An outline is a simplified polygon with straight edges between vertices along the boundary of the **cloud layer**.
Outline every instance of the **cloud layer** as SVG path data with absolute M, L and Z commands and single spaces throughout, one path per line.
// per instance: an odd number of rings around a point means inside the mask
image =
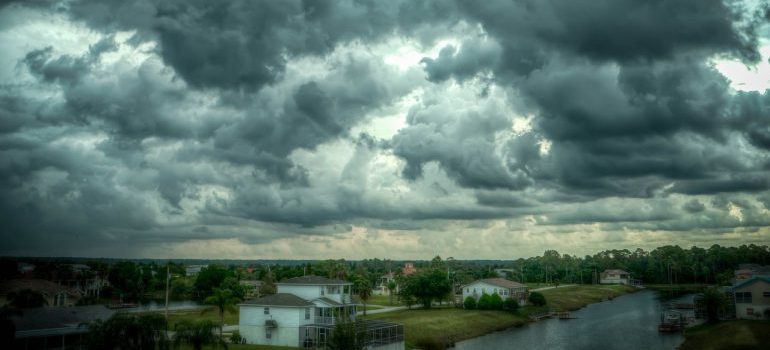
M 770 105 L 770 78 L 757 75 L 753 90 L 742 89 L 722 67 L 730 61 L 759 70 L 769 63 L 770 11 L 765 1 L 596 1 L 403 1 L 112 1 L 10 2 L 0 7 L 0 187 L 1 254 L 117 256 L 283 258 L 367 257 L 376 254 L 397 258 L 415 258 L 438 254 L 467 258 L 505 258 L 532 255 L 551 248 L 581 254 L 608 247 L 761 243 L 770 241 Z

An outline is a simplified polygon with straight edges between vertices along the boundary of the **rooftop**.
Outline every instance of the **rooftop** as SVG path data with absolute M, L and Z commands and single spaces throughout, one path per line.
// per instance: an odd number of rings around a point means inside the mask
M 488 278 L 486 279 L 481 279 L 473 282 L 473 283 L 480 282 L 498 286 L 504 288 L 516 288 L 527 287 L 520 283 L 508 280 L 501 278 Z
M 115 312 L 102 305 L 88 305 L 86 306 L 63 307 L 49 308 L 44 307 L 40 308 L 25 309 L 19 314 L 10 317 L 16 327 L 16 332 L 21 332 L 38 331 L 46 329 L 77 328 L 83 324 L 87 324 L 96 320 L 105 320 L 111 317 Z
M 286 293 L 276 293 L 278 294 L 268 295 L 260 298 L 252 299 L 244 301 L 241 305 L 271 306 L 278 306 L 301 307 L 314 306 L 314 304 L 307 301 L 299 297 L 292 294 Z
M 311 275 L 296 277 L 283 280 L 275 284 L 286 284 L 309 285 L 318 285 L 341 284 L 353 284 L 343 280 L 331 279 L 319 276 Z

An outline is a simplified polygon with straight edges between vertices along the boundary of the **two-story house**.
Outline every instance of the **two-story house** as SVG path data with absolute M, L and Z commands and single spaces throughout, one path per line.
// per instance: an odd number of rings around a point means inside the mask
M 631 277 L 629 272 L 623 270 L 617 269 L 607 269 L 600 273 L 600 284 L 623 284 L 627 285 L 631 284 Z
M 277 290 L 275 294 L 245 301 L 239 305 L 240 309 L 239 330 L 246 343 L 309 348 L 324 348 L 331 336 L 335 326 L 339 322 L 354 321 L 356 316 L 356 305 L 352 299 L 352 283 L 316 276 L 304 276 L 284 280 L 276 284 Z M 403 326 L 385 322 L 367 323 L 369 349 L 404 349 Z

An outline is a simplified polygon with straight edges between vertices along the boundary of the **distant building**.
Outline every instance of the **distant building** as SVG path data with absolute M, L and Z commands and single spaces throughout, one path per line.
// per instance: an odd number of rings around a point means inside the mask
M 379 278 L 375 287 L 372 291 L 372 295 L 389 295 L 390 291 L 388 288 L 388 284 L 391 282 L 395 282 L 395 275 L 391 272 L 387 272 L 389 273 L 383 275 Z M 399 288 L 397 284 L 393 292 L 398 294 Z
M 198 274 L 204 268 L 208 267 L 208 265 L 190 265 L 186 267 L 185 266 L 186 276 L 193 276 Z
M 753 278 L 743 281 L 732 287 L 735 304 L 736 318 L 743 319 L 770 319 L 770 278 L 760 277 L 753 277 Z
M 484 294 L 498 294 L 503 300 L 508 299 L 514 299 L 521 305 L 525 305 L 528 295 L 528 288 L 523 284 L 500 278 L 489 278 L 475 281 L 462 287 L 463 300 L 470 296 L 477 300 Z
M 622 284 L 627 285 L 631 284 L 631 276 L 629 272 L 623 270 L 617 269 L 608 269 L 600 273 L 600 284 Z
M 23 290 L 31 290 L 41 294 L 46 301 L 47 306 L 51 307 L 74 306 L 83 296 L 82 292 L 77 289 L 64 286 L 47 280 L 37 279 L 14 279 L 0 282 L 0 305 L 5 305 L 8 301 L 8 294 L 13 293 L 17 293 Z
M 738 269 L 734 271 L 733 285 L 737 285 L 743 282 L 753 278 L 770 278 L 770 266 L 764 266 L 756 264 L 741 264 Z
M 248 300 L 239 305 L 239 331 L 249 344 L 257 344 L 318 349 L 324 349 L 331 336 L 336 324 L 345 320 L 356 320 L 356 305 L 352 300 L 352 283 L 316 276 L 304 276 L 289 279 L 276 283 L 277 293 L 256 299 Z M 366 321 L 368 350 L 404 350 L 403 325 L 379 321 Z
M 404 276 L 408 276 L 417 272 L 416 268 L 415 268 L 413 263 L 409 262 L 410 263 L 405 263 L 405 264 L 402 270 L 402 275 Z
M 83 339 L 88 331 L 88 326 L 92 321 L 109 319 L 115 312 L 102 305 L 81 306 L 54 308 L 44 308 L 26 309 L 20 313 L 11 315 L 10 318 L 15 327 L 15 339 L 10 348 L 15 349 L 79 349 L 84 347 Z
M 238 283 L 245 288 L 245 297 L 250 298 L 259 297 L 260 288 L 263 286 L 263 282 L 259 280 L 242 280 Z

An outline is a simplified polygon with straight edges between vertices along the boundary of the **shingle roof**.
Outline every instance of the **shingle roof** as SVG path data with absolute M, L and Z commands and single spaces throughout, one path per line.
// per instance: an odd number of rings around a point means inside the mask
M 39 279 L 29 279 L 18 279 L 3 281 L 0 285 L 0 295 L 4 295 L 13 292 L 18 292 L 25 289 L 29 289 L 41 293 L 48 296 L 52 296 L 62 292 L 65 292 L 71 295 L 80 295 L 74 288 L 65 287 L 51 281 Z
M 332 306 L 337 306 L 344 305 L 336 301 L 326 297 L 321 297 L 314 300 L 318 300 Z
M 481 282 L 489 284 L 498 286 L 504 288 L 516 288 L 527 287 L 522 284 L 517 282 L 511 281 L 501 278 L 489 278 L 487 279 L 482 279 L 472 282 L 471 284 L 478 282 Z
M 603 271 L 602 274 L 629 274 L 629 272 L 619 269 L 607 269 Z
M 243 305 L 273 306 L 281 306 L 300 307 L 313 306 L 315 305 L 293 294 L 285 293 L 278 293 L 276 294 L 270 295 L 259 298 L 247 300 L 240 304 Z
M 89 305 L 87 306 L 61 307 L 47 307 L 28 309 L 23 309 L 20 315 L 13 315 L 10 317 L 14 323 L 17 331 L 25 331 L 73 327 L 77 327 L 81 324 L 86 324 L 96 320 L 106 320 L 116 312 L 107 308 L 103 305 Z
M 286 279 L 281 281 L 275 284 L 289 284 L 312 285 L 317 285 L 340 284 L 350 284 L 352 283 L 343 280 L 331 279 L 319 276 L 311 275 L 307 275 L 309 276 L 304 276 Z
M 753 278 L 748 279 L 734 286 L 733 285 L 733 290 L 739 289 L 758 281 L 763 281 L 767 283 L 770 283 L 770 278 L 757 277 L 753 277 Z

